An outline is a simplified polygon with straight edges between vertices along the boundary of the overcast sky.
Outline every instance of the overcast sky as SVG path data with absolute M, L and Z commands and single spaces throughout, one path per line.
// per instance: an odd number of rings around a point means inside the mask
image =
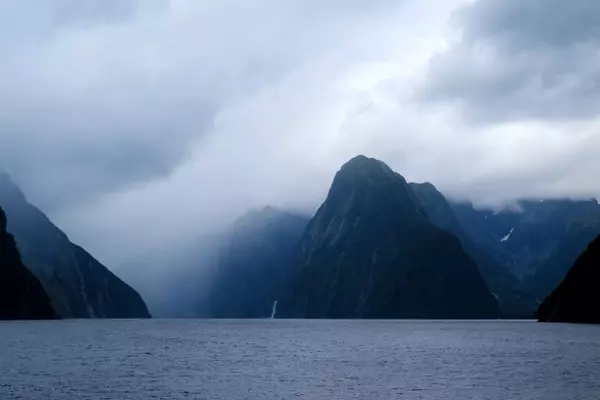
M 344 161 L 359 153 L 382 159 L 410 181 L 430 181 L 447 195 L 493 205 L 524 197 L 567 196 L 600 196 L 600 3 L 596 0 L 220 0 L 4 0 L 0 2 L 0 165 L 18 181 L 32 202 L 48 213 L 71 237 L 108 263 L 116 263 L 157 243 L 215 229 L 249 208 L 266 204 L 313 211 L 324 198 L 334 173 Z

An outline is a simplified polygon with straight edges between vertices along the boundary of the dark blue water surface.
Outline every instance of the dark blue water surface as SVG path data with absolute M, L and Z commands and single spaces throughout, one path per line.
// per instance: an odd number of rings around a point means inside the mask
M 20 322 L 0 322 L 0 399 L 123 399 L 369 399 L 478 399 L 528 399 L 555 400 L 600 399 L 600 326 L 543 324 L 533 322 L 367 321 L 295 321 L 273 320 L 229 321 L 194 320 L 157 320 L 135 321 L 96 320 L 92 321 Z

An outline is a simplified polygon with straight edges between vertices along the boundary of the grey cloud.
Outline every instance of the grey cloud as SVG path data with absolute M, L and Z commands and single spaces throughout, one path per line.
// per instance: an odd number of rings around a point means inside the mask
M 437 102 L 455 102 L 472 122 L 487 123 L 506 121 L 537 119 L 560 120 L 578 120 L 597 115 L 600 104 L 600 4 L 594 0 L 580 0 L 567 2 L 559 0 L 480 0 L 458 12 L 456 18 L 462 33 L 460 40 L 432 59 L 426 83 L 420 95 L 421 99 Z
M 595 77 L 594 40 L 534 47 L 536 32 L 528 33 L 530 45 L 521 46 L 489 21 L 478 27 L 470 14 L 497 2 L 484 0 L 458 14 L 466 22 L 463 42 L 430 62 L 431 54 L 446 42 L 446 22 L 452 10 L 470 0 L 289 0 L 208 0 L 204 1 L 94 0 L 70 1 L 0 0 L 0 167 L 9 170 L 33 203 L 43 209 L 73 239 L 111 266 L 148 250 L 195 240 L 197 235 L 219 230 L 250 208 L 268 205 L 312 212 L 325 196 L 333 175 L 343 162 L 359 153 L 381 158 L 411 181 L 430 181 L 450 195 L 486 203 L 500 203 L 524 196 L 600 195 L 594 186 L 599 172 L 594 139 L 596 121 L 507 123 L 501 116 L 525 118 L 552 113 L 560 119 L 578 112 L 582 119 L 593 112 L 596 89 L 589 85 L 590 103 L 550 101 L 567 93 L 582 95 L 581 77 Z M 414 100 L 415 87 L 423 76 L 430 79 L 428 98 L 440 99 L 441 109 Z M 459 98 L 472 119 L 468 122 L 447 105 Z M 470 124 L 475 116 L 487 122 L 500 120 L 504 123 L 484 125 Z M 491 51 L 490 57 L 478 58 L 478 48 Z M 482 21 L 501 13 L 492 7 Z M 560 46 L 568 56 L 556 58 Z M 569 132 L 586 132 L 585 138 Z
M 97 196 L 168 177 L 189 157 L 191 149 L 210 133 L 216 118 L 248 97 L 265 90 L 312 59 L 326 53 L 340 41 L 357 18 L 356 29 L 360 29 L 364 16 L 393 5 L 389 0 L 370 2 L 368 7 L 359 1 L 339 2 L 296 1 L 285 4 L 268 0 L 248 4 L 231 0 L 216 2 L 181 2 L 126 0 L 62 0 L 44 3 L 13 0 L 0 4 L 0 53 L 5 55 L 0 66 L 0 166 L 8 170 L 37 204 L 50 211 L 89 201 Z
M 576 0 L 568 2 L 561 0 L 480 0 L 473 5 L 458 13 L 458 21 L 463 24 L 466 40 L 490 40 L 509 47 L 513 50 L 522 50 L 529 49 L 540 50 L 547 46 L 552 48 L 569 47 L 576 44 L 600 41 L 600 3 L 592 0 Z

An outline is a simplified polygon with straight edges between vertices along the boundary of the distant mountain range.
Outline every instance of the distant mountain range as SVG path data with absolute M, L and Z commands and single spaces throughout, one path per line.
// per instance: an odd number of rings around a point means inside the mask
M 64 233 L 59 229 L 39 210 L 29 203 L 19 188 L 6 173 L 0 173 L 0 205 L 4 210 L 8 218 L 7 230 L 13 235 L 23 263 L 40 282 L 51 301 L 52 308 L 60 318 L 145 318 L 150 316 L 147 307 L 139 294 L 100 263 L 82 248 L 72 243 Z
M 226 229 L 172 249 L 157 249 L 155 254 L 139 257 L 120 269 L 123 276 L 147 298 L 156 314 L 165 317 L 270 318 L 533 318 L 536 312 L 540 320 L 589 320 L 575 311 L 596 298 L 590 292 L 600 284 L 595 270 L 597 241 L 580 257 L 593 239 L 600 235 L 600 206 L 596 200 L 523 200 L 504 210 L 488 210 L 449 200 L 430 183 L 410 183 L 382 162 L 359 155 L 344 165 L 335 176 L 325 201 L 313 217 L 271 207 L 250 211 Z M 31 205 L 10 177 L 0 173 L 0 205 L 9 217 L 6 231 L 0 250 L 0 275 L 12 278 L 10 296 L 0 297 L 0 317 L 53 317 L 44 306 L 48 298 L 56 316 L 64 318 L 149 318 L 148 310 L 140 295 L 85 251 L 73 243 L 40 211 Z M 18 252 L 9 249 L 16 242 Z
M 211 297 L 210 306 L 219 317 L 248 317 L 257 315 L 222 305 L 238 297 L 225 298 L 238 290 L 227 290 L 242 284 L 246 304 L 250 304 L 263 290 L 262 285 L 281 286 L 260 302 L 261 316 L 267 316 L 273 293 L 281 292 L 277 309 L 277 317 L 354 318 L 460 318 L 478 317 L 533 318 L 539 305 L 561 281 L 577 257 L 600 231 L 600 207 L 596 201 L 554 200 L 520 201 L 516 208 L 497 211 L 474 208 L 473 204 L 448 201 L 431 183 L 410 184 L 380 161 L 360 156 L 347 163 L 336 176 L 326 200 L 295 244 L 291 245 L 296 234 L 289 236 L 285 246 L 278 247 L 280 257 L 277 266 L 266 267 L 256 262 L 255 249 L 276 246 L 265 232 L 260 212 L 253 214 L 254 225 L 256 239 L 260 244 L 232 247 L 230 253 L 235 255 L 235 263 L 222 259 L 214 265 L 217 277 L 209 286 L 212 292 L 221 294 Z M 466 305 L 473 303 L 481 305 L 479 310 Z M 245 278 L 241 273 L 252 273 L 252 279 Z M 281 276 L 288 276 L 286 283 L 281 284 Z M 460 244 L 452 252 L 452 242 Z M 489 302 L 489 293 L 495 301 Z
M 455 214 L 464 231 L 474 243 L 495 261 L 506 268 L 525 283 L 528 290 L 542 300 L 560 283 L 573 263 L 589 244 L 600 232 L 600 206 L 596 200 L 581 201 L 555 200 L 519 201 L 515 209 L 507 209 L 497 212 L 476 209 L 470 204 L 451 204 Z

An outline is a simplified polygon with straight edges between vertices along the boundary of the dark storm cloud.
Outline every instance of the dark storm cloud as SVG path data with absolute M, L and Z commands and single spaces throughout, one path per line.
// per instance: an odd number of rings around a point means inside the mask
M 456 22 L 461 26 L 462 38 L 447 50 L 432 59 L 426 85 L 422 94 L 428 100 L 447 102 L 457 102 L 471 121 L 487 123 L 510 120 L 545 119 L 556 120 L 578 120 L 597 115 L 600 105 L 600 3 L 594 0 L 480 0 L 456 13 Z

